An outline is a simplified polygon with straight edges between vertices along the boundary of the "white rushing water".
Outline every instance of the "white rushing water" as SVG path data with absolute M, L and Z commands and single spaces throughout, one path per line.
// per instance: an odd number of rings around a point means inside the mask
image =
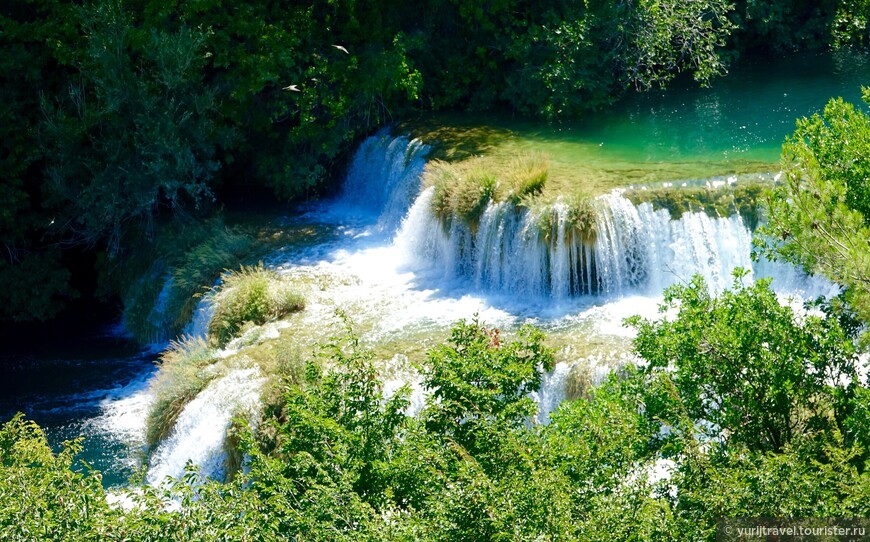
M 595 296 L 612 299 L 628 295 L 658 296 L 668 286 L 679 282 L 686 283 L 697 273 L 717 292 L 732 284 L 731 270 L 740 267 L 776 278 L 775 287 L 783 284 L 790 293 L 809 295 L 827 293 L 831 287 L 822 281 L 809 280 L 789 267 L 767 263 L 756 267 L 751 258 L 752 233 L 738 214 L 726 217 L 712 217 L 702 212 L 685 213 L 676 221 L 665 208 L 656 210 L 648 202 L 636 206 L 617 191 L 597 198 L 594 239 L 586 239 L 572 227 L 569 206 L 561 202 L 537 211 L 512 206 L 506 203 L 491 203 L 484 212 L 475 231 L 460 220 L 454 219 L 446 226 L 430 212 L 432 193 L 430 188 L 417 199 L 395 241 L 408 256 L 407 261 L 412 268 L 455 279 L 465 279 L 471 288 L 485 292 L 506 293 L 529 300 L 546 299 L 555 303 L 579 296 Z M 778 280 L 781 273 L 787 276 L 785 281 Z M 551 215 L 542 220 L 543 212 Z
M 253 413 L 258 409 L 261 387 L 265 380 L 256 368 L 234 369 L 223 376 L 219 376 L 185 406 L 178 418 L 169 437 L 158 446 L 151 458 L 146 481 L 153 485 L 159 484 L 168 476 L 179 477 L 184 474 L 185 466 L 189 462 L 199 467 L 202 474 L 215 478 L 221 478 L 225 472 L 227 457 L 224 445 L 233 416 Z
M 309 330 L 322 342 L 336 327 L 335 309 L 342 309 L 356 324 L 363 345 L 380 345 L 392 355 L 421 358 L 428 347 L 446 337 L 452 322 L 477 316 L 489 326 L 510 330 L 528 321 L 543 328 L 557 343 L 559 365 L 546 377 L 536 398 L 541 406 L 537 423 L 547 423 L 551 411 L 566 397 L 566 383 L 578 361 L 591 364 L 596 382 L 613 366 L 630 358 L 626 352 L 631 331 L 622 325 L 622 318 L 635 314 L 654 317 L 664 287 L 701 274 L 716 291 L 730 286 L 733 267 L 749 268 L 754 276 L 773 276 L 775 290 L 805 298 L 833 292 L 830 283 L 808 278 L 788 266 L 750 261 L 752 233 L 739 216 L 711 217 L 704 213 L 684 213 L 678 220 L 648 204 L 635 205 L 616 191 L 594 201 L 594 235 L 584 234 L 572 225 L 572 210 L 563 202 L 532 210 L 503 203 L 489 204 L 474 230 L 455 218 L 446 225 L 431 212 L 433 189 L 421 190 L 420 181 L 428 148 L 419 141 L 380 133 L 364 142 L 353 159 L 342 194 L 332 202 L 323 203 L 299 219 L 303 225 L 336 232 L 328 242 L 283 248 L 267 261 L 306 289 L 307 308 L 293 321 L 294 333 Z M 200 466 L 203 474 L 220 478 L 226 462 L 223 446 L 232 415 L 256 409 L 264 378 L 253 368 L 237 368 L 217 377 L 183 409 L 170 436 L 156 448 L 149 462 L 147 481 L 158 484 L 167 475 L 180 476 L 188 460 Z M 149 402 L 148 390 L 139 389 L 106 408 L 118 412 L 119 431 L 139 435 L 129 413 L 138 413 Z M 412 388 L 410 415 L 420 410 L 424 400 L 418 377 L 413 371 L 397 370 L 384 377 L 388 396 L 406 382 Z M 211 313 L 207 300 L 198 306 L 187 333 L 203 334 Z

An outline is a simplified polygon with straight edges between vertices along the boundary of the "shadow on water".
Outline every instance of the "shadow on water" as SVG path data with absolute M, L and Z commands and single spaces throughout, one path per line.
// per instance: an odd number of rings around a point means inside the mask
M 118 326 L 81 317 L 76 320 L 67 318 L 37 325 L 5 325 L 1 336 L 4 348 L 0 353 L 0 363 L 4 376 L 0 381 L 0 418 L 4 423 L 19 411 L 43 428 L 51 446 L 58 451 L 66 441 L 84 437 L 83 450 L 79 458 L 104 474 L 103 481 L 108 486 L 123 484 L 133 472 L 138 447 L 100 426 L 99 417 L 104 414 L 106 404 L 145 386 L 146 378 L 154 372 L 155 354 L 144 351 L 121 332 Z

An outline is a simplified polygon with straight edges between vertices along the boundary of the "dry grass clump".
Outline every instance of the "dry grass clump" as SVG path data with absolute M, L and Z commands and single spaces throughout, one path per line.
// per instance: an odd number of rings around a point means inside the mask
M 550 242 L 556 234 L 556 228 L 561 224 L 565 229 L 567 243 L 578 240 L 585 245 L 590 245 L 594 243 L 597 235 L 598 225 L 598 211 L 593 197 L 582 195 L 573 195 L 560 205 L 548 204 L 539 204 L 537 211 L 537 223 L 541 236 L 545 241 Z
M 304 298 L 274 271 L 265 268 L 260 264 L 256 266 L 243 266 L 237 271 L 226 273 L 214 299 L 214 313 L 208 327 L 209 338 L 220 346 L 225 346 L 228 342 L 239 334 L 246 325 L 261 325 L 289 314 L 303 309 L 305 305 Z
M 509 163 L 506 175 L 508 190 L 505 199 L 516 205 L 527 198 L 539 195 L 545 187 L 549 173 L 549 159 L 543 153 L 535 153 L 517 157 Z
M 496 176 L 484 166 L 478 158 L 466 162 L 453 164 L 441 161 L 430 162 L 424 174 L 424 184 L 434 187 L 434 196 L 432 206 L 433 213 L 444 221 L 456 216 L 472 226 L 477 222 L 488 204 L 494 197 L 497 184 Z

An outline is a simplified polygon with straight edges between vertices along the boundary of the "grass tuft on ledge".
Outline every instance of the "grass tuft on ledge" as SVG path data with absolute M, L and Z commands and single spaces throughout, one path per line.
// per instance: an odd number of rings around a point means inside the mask
M 275 271 L 265 268 L 260 264 L 256 266 L 243 266 L 237 271 L 232 271 L 225 274 L 214 298 L 214 313 L 208 325 L 208 333 L 212 342 L 221 347 L 225 346 L 229 341 L 238 336 L 245 326 L 251 324 L 258 326 L 303 309 L 306 301 L 294 288 L 283 280 Z
M 432 210 L 442 221 L 447 222 L 455 217 L 474 228 L 488 205 L 492 202 L 509 202 L 515 206 L 527 204 L 529 200 L 541 194 L 548 178 L 549 170 L 549 162 L 546 156 L 540 153 L 519 156 L 510 161 L 507 166 L 486 157 L 475 157 L 459 162 L 451 163 L 435 159 L 429 163 L 424 174 L 423 185 L 434 188 Z
M 216 360 L 215 350 L 202 338 L 185 337 L 179 340 L 170 342 L 169 346 L 160 356 L 159 369 L 150 386 L 155 399 L 151 407 L 146 424 L 146 442 L 149 447 L 153 447 L 168 435 L 186 404 L 198 395 L 218 373 L 212 368 Z

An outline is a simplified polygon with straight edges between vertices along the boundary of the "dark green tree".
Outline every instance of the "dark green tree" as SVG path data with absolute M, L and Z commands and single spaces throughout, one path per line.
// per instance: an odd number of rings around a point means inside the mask
M 841 430 L 850 410 L 843 398 L 850 396 L 861 386 L 857 370 L 859 361 L 854 343 L 856 328 L 843 328 L 837 318 L 795 313 L 791 307 L 781 304 L 765 279 L 748 286 L 740 282 L 745 272 L 736 272 L 733 287 L 716 297 L 710 294 L 703 279 L 697 276 L 687 285 L 676 285 L 666 290 L 662 311 L 677 310 L 676 316 L 649 321 L 635 316 L 627 322 L 638 330 L 633 348 L 648 364 L 644 370 L 654 392 L 648 395 L 647 410 L 648 416 L 674 420 L 682 411 L 707 438 L 759 451 L 778 452 L 803 435 Z
M 78 73 L 59 96 L 46 95 L 42 105 L 45 115 L 41 136 L 46 153 L 47 196 L 58 214 L 54 228 L 65 242 L 97 246 L 105 243 L 111 253 L 117 252 L 127 231 L 153 232 L 155 218 L 162 212 L 181 214 L 195 209 L 214 197 L 210 182 L 219 165 L 215 159 L 215 148 L 223 140 L 214 123 L 215 106 L 213 89 L 203 85 L 202 64 L 205 53 L 202 33 L 185 27 L 172 31 L 137 28 L 133 16 L 121 1 L 103 0 L 83 5 L 77 12 L 86 46 L 77 58 Z

